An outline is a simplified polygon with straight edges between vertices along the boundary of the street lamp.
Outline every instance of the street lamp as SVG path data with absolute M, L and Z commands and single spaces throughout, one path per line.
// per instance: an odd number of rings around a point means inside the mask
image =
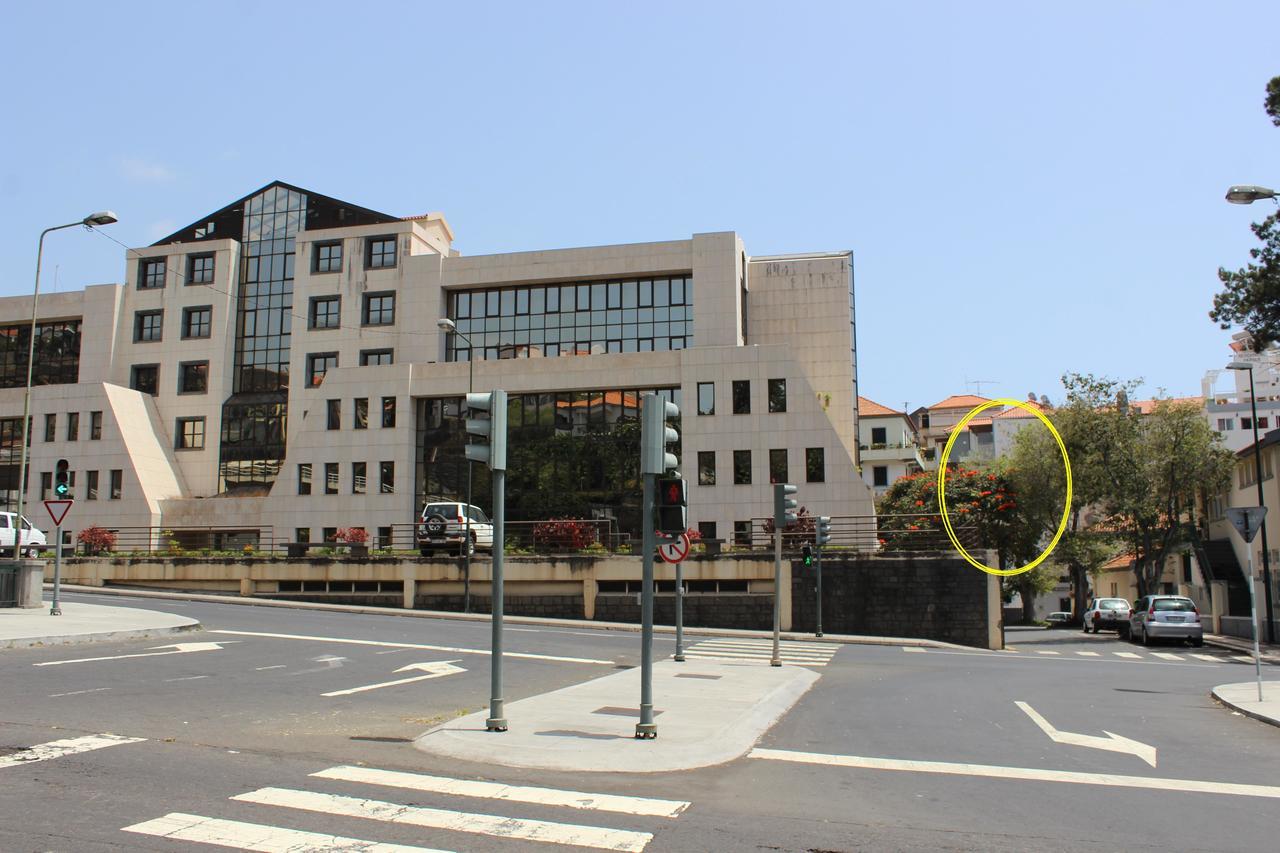
M 471 537 L 471 517 L 473 464 L 472 460 L 467 460 L 467 481 L 465 517 L 464 546 L 464 613 L 469 613 L 470 569 L 473 547 Z M 474 392 L 474 348 L 468 336 L 458 330 L 455 321 L 446 317 L 437 321 L 438 328 L 442 331 L 460 336 L 468 344 L 468 362 L 469 366 L 468 393 Z
M 1251 403 L 1255 473 L 1257 482 L 1258 506 L 1265 506 L 1264 501 L 1261 453 L 1258 431 L 1258 423 L 1254 382 L 1254 364 L 1247 362 L 1236 362 L 1226 365 L 1229 370 L 1248 371 Z M 1261 525 L 1261 536 L 1262 558 L 1268 642 L 1275 643 L 1275 636 L 1272 606 L 1271 579 L 1265 518 Z M 1252 576 L 1248 583 L 1253 584 Z
M 1255 201 L 1277 198 L 1278 192 L 1269 188 L 1252 185 L 1240 185 L 1230 187 L 1225 197 L 1228 202 L 1235 204 L 1250 204 Z
M 30 400 L 32 383 L 41 267 L 44 238 L 50 232 L 82 225 L 87 228 L 115 223 L 119 220 L 112 211 L 105 210 L 90 214 L 79 221 L 48 228 L 42 231 L 39 239 L 30 329 L 22 424 L 23 434 L 19 468 L 17 474 L 17 497 L 15 519 L 15 539 L 13 556 L 15 560 L 20 559 L 21 551 L 22 521 L 26 482 L 26 472 L 29 440 Z

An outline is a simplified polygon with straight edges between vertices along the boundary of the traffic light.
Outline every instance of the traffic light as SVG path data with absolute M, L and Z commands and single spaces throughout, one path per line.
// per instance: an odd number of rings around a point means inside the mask
M 491 470 L 506 470 L 507 416 L 507 394 L 504 390 L 496 389 L 490 392 L 468 393 L 465 399 L 468 417 L 465 422 L 465 429 L 468 434 L 480 437 L 485 440 L 466 444 L 465 456 L 468 460 L 485 463 Z M 489 418 L 473 418 L 468 415 L 488 411 Z
M 687 531 L 687 504 L 686 481 L 682 478 L 666 478 L 657 480 L 656 530 L 671 536 L 679 536 Z
M 797 486 L 784 483 L 776 483 L 774 487 L 774 523 L 775 531 L 781 532 L 787 527 L 796 523 L 798 519 L 795 509 L 798 505 L 796 499 L 788 496 L 796 494 L 798 490 Z
M 816 519 L 815 536 L 815 543 L 819 548 L 831 541 L 831 518 L 827 516 L 821 516 Z
M 56 464 L 54 492 L 58 499 L 66 499 L 70 497 L 70 481 L 69 462 L 65 459 L 59 459 Z
M 802 547 L 802 560 L 803 566 L 807 568 L 812 566 L 814 557 L 812 546 L 808 543 L 805 543 Z
M 678 468 L 679 461 L 675 454 L 668 451 L 666 446 L 679 441 L 679 433 L 673 428 L 667 425 L 667 419 L 680 417 L 679 406 L 656 395 L 646 395 L 642 398 L 641 473 L 663 475 Z

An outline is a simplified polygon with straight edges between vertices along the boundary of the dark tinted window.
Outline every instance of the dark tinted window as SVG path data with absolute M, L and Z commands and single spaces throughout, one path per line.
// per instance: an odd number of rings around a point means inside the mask
M 1172 611 L 1176 612 L 1180 611 L 1189 612 L 1195 609 L 1192 602 L 1186 599 L 1166 598 L 1162 598 L 1153 600 L 1153 608 L 1157 611 Z

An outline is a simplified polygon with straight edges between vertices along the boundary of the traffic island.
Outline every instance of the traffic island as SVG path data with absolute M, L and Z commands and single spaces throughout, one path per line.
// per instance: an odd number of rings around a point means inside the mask
M 1280 681 L 1263 681 L 1262 686 L 1262 702 L 1258 698 L 1259 694 L 1257 681 L 1244 682 L 1217 686 L 1212 691 L 1212 696 L 1224 705 L 1247 716 L 1280 727 Z
M 163 636 L 200 629 L 200 622 L 188 617 L 137 608 L 109 606 L 64 601 L 61 605 L 62 615 L 50 615 L 48 602 L 41 602 L 38 608 L 0 611 L 0 649 L 128 640 Z

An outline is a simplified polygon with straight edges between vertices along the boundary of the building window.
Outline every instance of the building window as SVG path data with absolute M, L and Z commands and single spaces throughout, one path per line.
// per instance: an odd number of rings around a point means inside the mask
M 212 306 L 197 306 L 183 309 L 182 338 L 209 338 L 211 334 L 211 328 Z
M 187 285 L 204 284 L 212 283 L 214 279 L 215 257 L 212 253 L 188 256 L 188 264 Z
M 343 257 L 343 245 L 341 241 L 330 242 L 319 243 L 313 244 L 312 265 L 312 271 L 317 273 L 341 272 Z
M 380 366 L 393 364 L 393 349 L 377 349 L 375 350 L 362 350 L 360 353 L 360 366 Z
M 1269 419 L 1266 417 L 1259 417 L 1257 420 L 1259 430 L 1260 429 L 1264 429 L 1264 430 L 1269 428 Z
M 327 430 L 339 430 L 341 417 L 341 403 L 340 399 L 329 399 L 327 402 Z
M 807 448 L 805 453 L 806 465 L 806 482 L 813 483 L 820 483 L 825 482 L 825 453 L 824 448 Z
M 394 324 L 395 316 L 395 293 L 371 293 L 364 296 L 362 320 L 363 325 L 369 326 Z
M 208 378 L 209 362 L 205 361 L 198 362 L 184 362 L 179 365 L 180 374 L 178 392 L 189 394 L 203 394 L 208 392 Z
M 1234 430 L 1234 419 L 1230 418 L 1219 418 L 1217 421 L 1217 431 L 1222 432 Z
M 78 441 L 79 412 L 72 412 L 67 414 L 67 426 L 66 441 Z
M 162 258 L 140 260 L 138 282 L 138 289 L 156 289 L 165 287 L 165 279 L 166 259 Z
M 297 495 L 310 495 L 312 492 L 312 467 L 310 463 L 303 463 L 297 465 Z
M 150 365 L 133 365 L 131 373 L 131 389 L 154 396 L 158 395 L 159 380 L 159 365 L 152 364 Z
M 698 485 L 716 485 L 716 455 L 714 451 L 699 451 L 697 455 L 698 469 Z
M 49 500 L 52 488 L 52 472 L 45 471 L 40 473 L 40 500 Z
M 394 486 L 395 474 L 395 465 L 394 461 L 382 461 L 380 464 L 380 493 L 385 494 L 393 494 L 395 490 Z
M 396 238 L 392 236 L 369 237 L 366 241 L 366 269 L 374 269 L 390 268 L 396 266 Z
M 388 549 L 392 548 L 393 530 L 392 526 L 380 526 L 378 529 L 378 540 L 377 538 L 378 547 L 384 549 Z
M 205 448 L 205 417 L 190 417 L 188 418 L 178 418 L 175 433 L 177 440 L 175 449 L 184 450 L 200 450 Z
M 1252 428 L 1252 419 L 1248 417 L 1241 417 L 1240 421 L 1242 430 L 1248 430 Z
M 396 397 L 382 397 L 382 428 L 394 428 L 396 425 Z
M 698 415 L 714 415 L 715 411 L 715 384 L 712 382 L 706 382 L 697 384 L 698 402 Z
M 57 417 L 56 413 L 50 413 L 45 415 L 45 429 L 44 438 L 45 442 L 52 442 L 56 440 L 56 423 Z
M 873 474 L 873 486 L 880 487 L 888 486 L 888 466 L 874 466 L 872 470 Z
M 872 435 L 871 440 L 873 447 L 879 446 L 882 447 L 887 444 L 887 429 L 884 427 L 873 427 L 871 430 Z
M 733 414 L 749 414 L 751 410 L 750 401 L 750 380 L 734 380 L 732 384 Z
M 336 543 L 337 539 L 337 527 L 322 527 L 322 538 L 325 543 Z
M 134 342 L 159 342 L 162 338 L 163 310 L 135 311 Z
M 366 486 L 367 466 L 367 462 L 352 462 L 352 494 L 361 495 L 366 494 Z
M 295 528 L 295 536 L 294 541 L 301 544 L 310 543 L 311 528 L 307 527 L 302 527 L 300 528 Z
M 704 522 L 698 522 L 698 530 L 701 540 L 705 541 L 716 538 L 716 522 Z
M 921 414 L 921 429 L 928 429 L 930 426 L 930 417 L 928 412 L 926 412 Z
M 733 450 L 734 482 L 735 485 L 749 485 L 752 481 L 751 450 Z
M 323 381 L 328 370 L 338 368 L 338 353 L 317 353 L 307 355 L 308 387 L 318 387 Z
M 325 463 L 324 469 L 325 477 L 325 486 L 324 493 L 327 495 L 334 495 L 338 494 L 339 477 L 338 470 L 339 466 L 338 463 Z
M 325 297 L 314 297 L 310 299 L 309 328 L 314 329 L 321 329 L 338 328 L 340 324 L 340 296 L 327 296 Z
M 788 451 L 785 449 L 771 449 L 769 453 L 770 484 L 788 482 Z
M 102 435 L 103 415 L 103 411 L 90 411 L 90 440 L 101 440 Z
M 750 520 L 743 521 L 734 521 L 734 545 L 750 547 L 752 543 L 752 524 Z
M 768 411 L 771 413 L 785 413 L 787 410 L 786 387 L 786 379 L 768 379 Z
M 99 470 L 88 470 L 86 473 L 86 500 L 97 500 L 99 487 Z
M 368 398 L 354 398 L 353 416 L 353 429 L 367 429 L 368 425 Z
M 109 499 L 114 500 L 118 500 L 122 498 L 123 475 L 122 469 L 111 469 L 109 477 L 110 481 L 109 490 Z

